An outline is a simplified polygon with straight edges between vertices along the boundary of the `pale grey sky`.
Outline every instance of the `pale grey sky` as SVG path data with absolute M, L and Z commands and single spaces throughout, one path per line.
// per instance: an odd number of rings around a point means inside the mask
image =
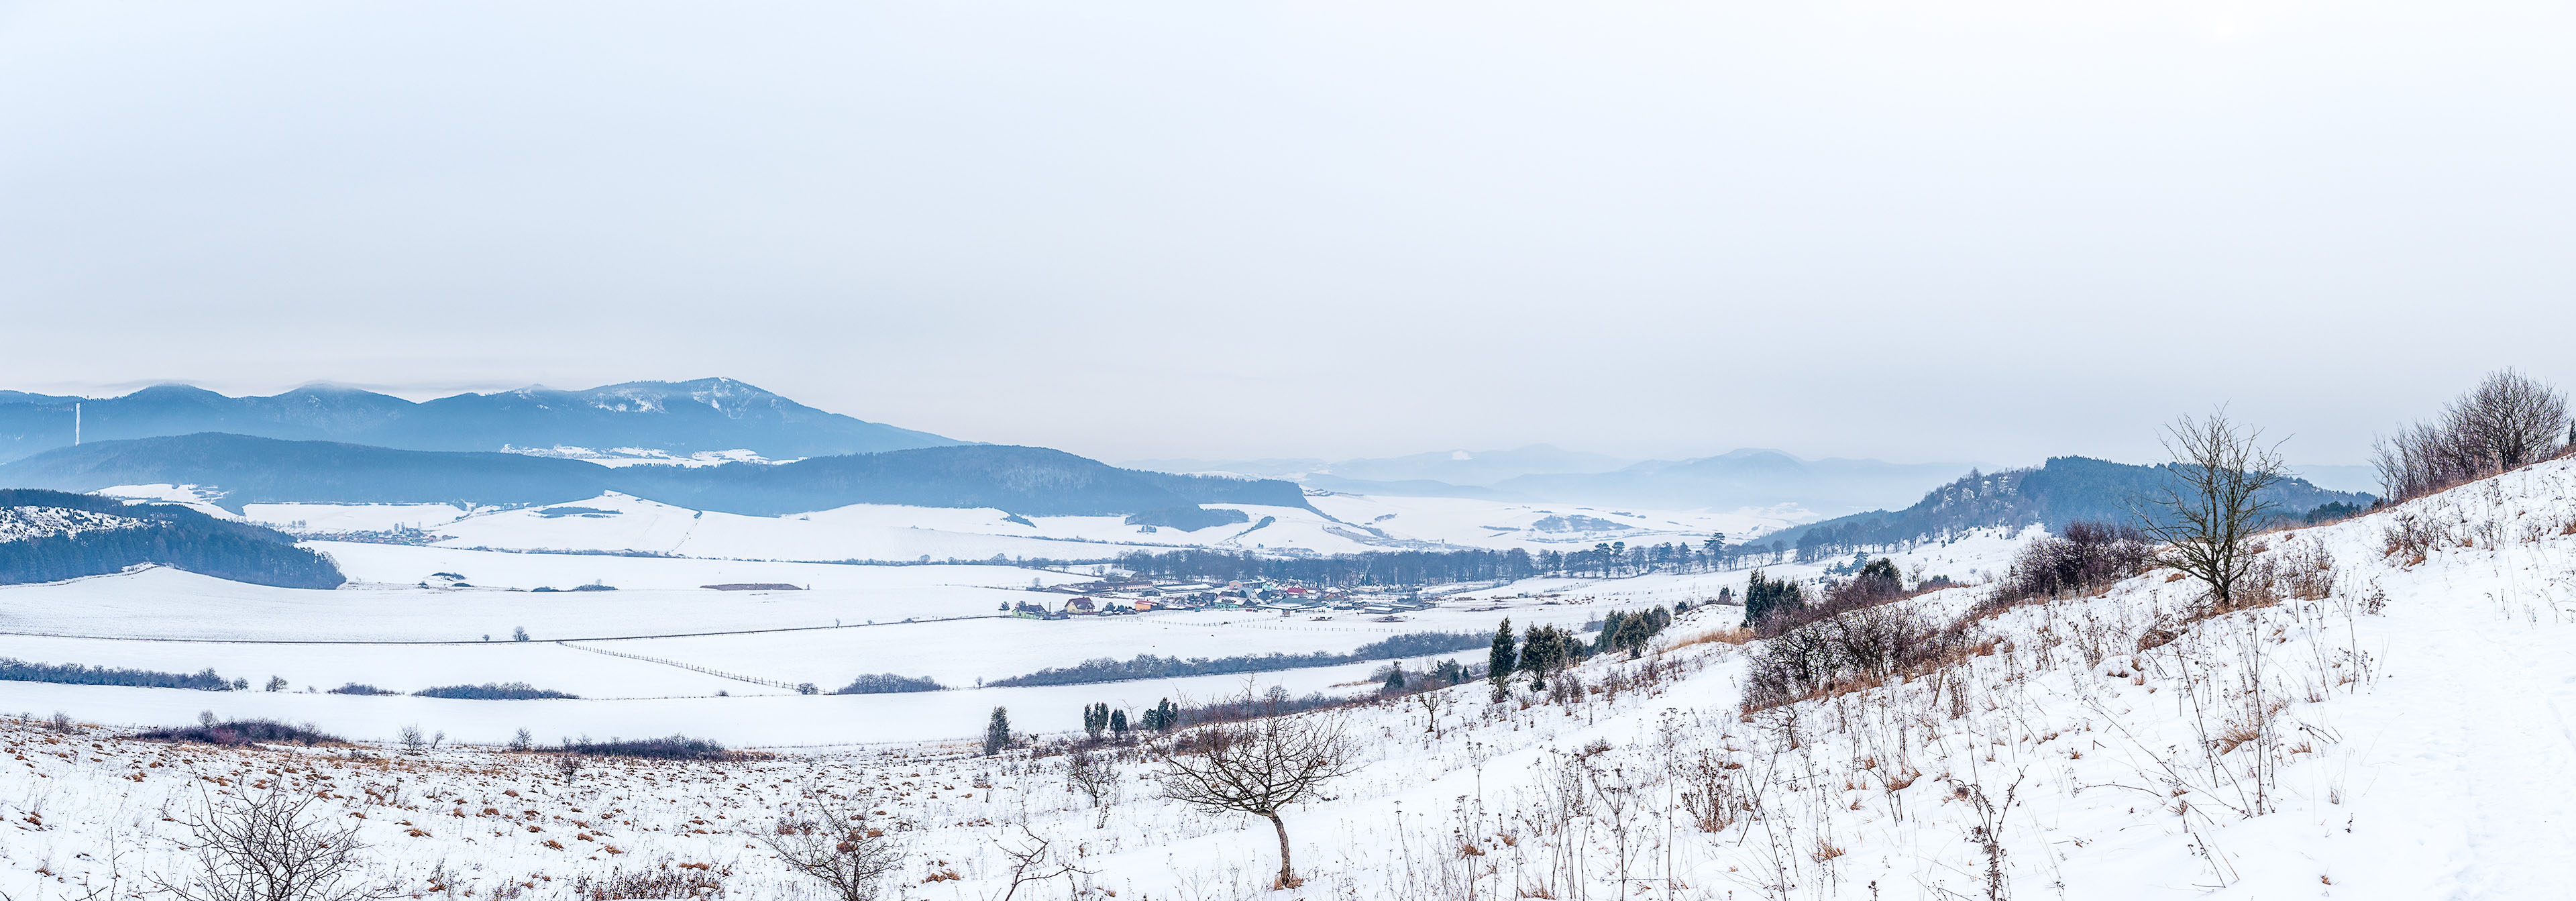
M 2026 462 L 2061 452 L 2152 458 L 2156 423 L 2218 403 L 2293 440 L 2294 460 L 2359 461 L 2372 432 L 2419 415 L 2499 365 L 2575 384 L 2576 10 L 2563 3 L 1545 3 L 114 4 L 0 2 L 0 388 L 102 394 L 165 378 L 263 394 L 315 379 L 440 391 L 730 375 L 842 413 L 973 439 L 1050 445 L 1101 457 L 1354 456 L 1537 442 L 1642 457 L 1770 445 L 1813 456 Z

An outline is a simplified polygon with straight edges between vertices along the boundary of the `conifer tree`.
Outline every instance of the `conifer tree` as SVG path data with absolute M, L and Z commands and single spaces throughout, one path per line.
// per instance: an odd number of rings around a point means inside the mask
M 1010 725 L 1005 706 L 996 706 L 992 711 L 983 742 L 983 756 L 994 756 L 1010 745 Z
M 1121 709 L 1111 712 L 1108 725 L 1111 731 L 1122 738 L 1130 729 L 1129 719 L 1125 710 Z
M 1509 618 L 1505 618 L 1499 625 L 1494 637 L 1489 655 L 1489 678 L 1494 686 L 1494 693 L 1499 697 L 1506 691 L 1508 683 L 1517 666 L 1518 653 Z

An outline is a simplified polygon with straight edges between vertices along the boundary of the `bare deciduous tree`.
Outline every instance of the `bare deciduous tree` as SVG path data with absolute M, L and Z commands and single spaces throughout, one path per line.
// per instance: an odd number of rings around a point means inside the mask
M 2152 509 L 2137 512 L 2142 530 L 2163 543 L 2161 562 L 2204 582 L 2217 610 L 2233 607 L 2237 585 L 2253 563 L 2248 541 L 2272 506 L 2260 493 L 2282 479 L 2284 468 L 2276 447 L 2260 444 L 2260 430 L 2247 431 L 2218 411 L 2205 418 L 2182 417 L 2168 427 L 2164 443 L 2174 460 L 2169 468 L 2172 479 L 2159 495 L 2147 498 Z
M 198 872 L 189 880 L 178 884 L 155 878 L 160 891 L 183 901 L 356 901 L 394 897 L 398 892 L 390 886 L 369 886 L 364 879 L 365 861 L 356 826 L 337 819 L 331 811 L 312 809 L 321 796 L 274 787 L 266 789 L 245 789 L 240 797 L 206 798 L 194 819 L 180 821 L 192 836 L 183 844 L 198 862 Z
M 1426 713 L 1428 722 L 1426 731 L 1432 733 L 1435 739 L 1441 738 L 1440 715 L 1455 702 L 1455 696 L 1449 691 L 1437 688 L 1416 692 L 1411 698 L 1414 704 L 1422 708 Z
M 801 806 L 760 839 L 789 869 L 822 882 L 840 901 L 872 901 L 879 896 L 885 877 L 899 869 L 903 856 L 886 838 L 855 824 L 852 812 L 829 794 L 811 787 L 803 789 Z
M 1108 761 L 1086 749 L 1075 749 L 1067 757 L 1067 782 L 1076 793 L 1086 796 L 1099 814 L 1094 828 L 1105 828 L 1108 815 L 1107 803 L 1116 793 L 1117 770 Z
M 1279 811 L 1288 805 L 1322 798 L 1322 785 L 1355 769 L 1357 754 L 1339 713 L 1330 711 L 1299 716 L 1273 715 L 1249 723 L 1209 726 L 1188 733 L 1156 747 L 1157 758 L 1168 768 L 1160 778 L 1166 797 L 1207 809 L 1242 812 L 1267 818 L 1277 831 L 1282 865 L 1276 887 L 1285 888 L 1300 884 L 1293 871 L 1289 837 Z
M 2490 373 L 2477 387 L 2452 402 L 2437 419 L 2412 425 L 2374 444 L 2374 463 L 2380 474 L 2383 492 L 2392 500 L 2409 499 L 2546 459 L 2562 451 L 2571 436 L 2566 396 L 2544 383 L 2509 369 Z

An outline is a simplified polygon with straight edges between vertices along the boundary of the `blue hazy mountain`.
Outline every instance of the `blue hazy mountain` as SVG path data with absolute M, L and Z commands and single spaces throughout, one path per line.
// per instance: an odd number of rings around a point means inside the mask
M 1025 515 L 1124 515 L 1218 502 L 1304 507 L 1303 491 L 1293 483 L 1157 473 L 1123 469 L 1051 449 L 994 445 L 958 445 L 811 458 L 784 464 L 740 463 L 703 467 L 650 466 L 604 467 L 583 461 L 491 452 L 406 450 L 337 442 L 299 441 L 217 433 L 94 442 L 47 451 L 0 466 L 0 486 L 80 491 L 130 484 L 192 484 L 222 492 L 216 503 L 229 509 L 262 502 L 528 504 L 563 503 L 614 491 L 694 509 L 772 516 L 865 503 L 942 507 L 991 507 Z
M 2182 485 L 2170 465 L 2150 466 L 2118 463 L 2083 457 L 2060 457 L 2047 460 L 2042 466 L 1987 473 L 1974 472 L 1924 493 L 1916 504 L 1897 510 L 1874 510 L 1796 527 L 1765 538 L 1812 552 L 1884 547 L 1908 541 L 1933 540 L 1979 528 L 2017 529 L 2038 524 L 2053 531 L 2075 521 L 2134 522 L 2137 515 L 2156 511 L 2150 499 Z M 2375 501 L 2368 493 L 2329 491 L 2300 478 L 2285 478 L 2255 496 L 2280 515 L 2295 519 L 2329 503 L 2364 510 Z
M 632 447 L 675 453 L 748 449 L 775 460 L 962 444 L 952 439 L 819 410 L 736 380 L 710 378 L 683 382 L 631 382 L 578 391 L 536 387 L 486 394 L 462 394 L 418 403 L 379 393 L 334 386 L 310 386 L 271 396 L 232 397 L 186 385 L 155 385 L 117 398 L 89 399 L 0 391 L 0 462 L 73 444 L 73 401 L 81 403 L 81 433 L 88 442 L 215 432 L 290 440 L 333 441 L 409 450 L 476 451 L 567 446 L 601 449 Z

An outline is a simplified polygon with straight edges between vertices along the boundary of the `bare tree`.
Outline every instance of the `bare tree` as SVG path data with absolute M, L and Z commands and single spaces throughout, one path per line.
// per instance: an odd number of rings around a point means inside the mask
M 334 817 L 331 811 L 312 809 L 321 796 L 274 787 L 263 790 L 247 789 L 239 797 L 206 798 L 194 819 L 180 821 L 192 836 L 182 843 L 199 864 L 196 877 L 178 884 L 155 878 L 160 891 L 183 901 L 356 901 L 394 897 L 398 892 L 390 886 L 369 886 L 364 879 L 366 845 L 357 839 L 357 826 Z
M 2205 418 L 2182 417 L 2168 427 L 2164 443 L 2173 460 L 2167 487 L 2147 500 L 2153 509 L 2138 511 L 2141 529 L 2164 544 L 2161 562 L 2204 582 L 2217 609 L 2232 608 L 2237 585 L 2253 564 L 2248 540 L 2274 505 L 2260 494 L 2283 478 L 2284 467 L 2275 446 L 2261 445 L 2259 430 L 2247 431 L 2218 411 Z
M 1296 716 L 1274 715 L 1248 723 L 1211 726 L 1190 732 L 1156 747 L 1157 758 L 1167 769 L 1159 779 L 1168 798 L 1212 810 L 1230 810 L 1268 818 L 1277 832 L 1282 860 L 1277 888 L 1300 885 L 1293 871 L 1289 837 L 1279 811 L 1288 805 L 1322 798 L 1323 784 L 1356 769 L 1357 748 L 1347 736 L 1338 711 Z
M 1117 770 L 1112 764 L 1087 749 L 1077 749 L 1067 756 L 1067 782 L 1074 791 L 1087 797 L 1098 812 L 1095 828 L 1105 828 L 1108 814 L 1106 803 L 1116 792 Z
M 1426 731 L 1432 733 L 1435 739 L 1441 738 L 1440 715 L 1455 702 L 1455 696 L 1445 689 L 1433 688 L 1414 693 L 1411 698 L 1414 704 L 1425 710 L 1428 721 Z
M 2379 471 L 2383 493 L 2393 500 L 2409 499 L 2543 460 L 2563 451 L 2572 434 L 2566 397 L 2546 384 L 2510 369 L 2490 373 L 2477 387 L 2453 401 L 2437 419 L 2408 426 L 2393 437 L 2383 438 L 2374 444 L 2374 464 Z
M 903 856 L 889 840 L 854 823 L 857 817 L 834 797 L 810 786 L 802 791 L 802 805 L 759 839 L 792 870 L 822 882 L 840 901 L 873 901 L 882 889 L 885 877 L 899 869 Z

